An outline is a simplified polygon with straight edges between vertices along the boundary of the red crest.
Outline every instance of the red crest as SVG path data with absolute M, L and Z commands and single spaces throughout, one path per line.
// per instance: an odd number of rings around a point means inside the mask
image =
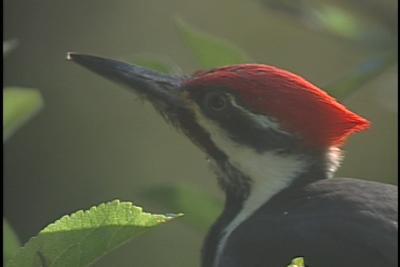
M 275 67 L 258 64 L 243 64 L 219 68 L 206 72 L 197 73 L 184 85 L 188 87 L 223 87 L 233 92 L 246 107 L 254 112 L 269 116 L 278 120 L 282 128 L 301 135 L 307 145 L 321 148 L 341 145 L 352 133 L 364 130 L 369 127 L 369 121 L 352 112 L 316 86 L 297 75 Z

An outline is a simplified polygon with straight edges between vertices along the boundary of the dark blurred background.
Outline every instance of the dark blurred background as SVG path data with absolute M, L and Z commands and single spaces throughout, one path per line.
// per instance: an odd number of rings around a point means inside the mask
M 230 40 L 249 54 L 254 61 L 278 66 L 296 73 L 323 87 L 351 73 L 360 64 L 397 46 L 397 1 L 310 1 L 317 4 L 333 4 L 360 17 L 379 34 L 360 41 L 333 35 L 311 27 L 289 4 L 282 8 L 278 5 L 286 1 L 236 0 L 169 1 L 155 0 L 89 0 L 83 1 L 67 0 L 3 0 L 4 14 L 4 28 L 3 39 L 18 39 L 18 46 L 4 60 L 4 86 L 20 86 L 36 88 L 42 93 L 45 105 L 39 114 L 20 129 L 4 146 L 4 215 L 24 242 L 49 223 L 63 215 L 113 199 L 128 200 L 152 212 L 180 212 L 180 210 L 169 210 L 143 196 L 143 190 L 161 184 L 188 184 L 219 199 L 223 198 L 205 159 L 205 155 L 163 121 L 150 105 L 143 103 L 133 94 L 65 60 L 66 51 L 83 52 L 121 59 L 128 59 L 146 53 L 175 62 L 187 75 L 200 68 L 191 52 L 184 44 L 173 19 L 176 16 L 212 35 Z M 374 180 L 397 184 L 397 60 L 342 101 L 351 109 L 372 121 L 372 129 L 351 137 L 346 146 L 346 158 L 337 175 Z M 200 230 L 178 220 L 152 230 L 100 260 L 94 266 L 198 266 L 204 230 Z

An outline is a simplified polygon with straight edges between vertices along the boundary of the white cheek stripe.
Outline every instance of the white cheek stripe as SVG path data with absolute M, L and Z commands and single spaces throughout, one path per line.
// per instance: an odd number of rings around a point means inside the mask
M 231 104 L 237 108 L 239 110 L 248 116 L 249 119 L 252 120 L 257 121 L 258 124 L 267 129 L 268 128 L 275 130 L 275 131 L 287 134 L 286 132 L 281 129 L 280 129 L 279 125 L 275 120 L 275 119 L 270 117 L 259 114 L 254 114 L 250 112 L 238 104 L 233 96 L 229 96 Z
M 253 214 L 261 205 L 265 203 L 274 195 L 289 185 L 300 171 L 304 170 L 305 166 L 305 162 L 294 156 L 282 156 L 272 152 L 267 152 L 260 154 L 250 148 L 232 142 L 230 138 L 226 136 L 223 130 L 213 122 L 205 118 L 201 113 L 197 112 L 197 116 L 199 124 L 210 132 L 211 138 L 218 148 L 225 152 L 229 157 L 230 163 L 243 173 L 247 175 L 251 180 L 252 184 L 249 196 L 245 201 L 242 208 L 236 216 L 226 227 L 222 232 L 222 236 L 218 244 L 214 263 L 214 267 L 218 266 L 225 245 L 229 237 L 236 228 Z
M 305 164 L 300 159 L 279 156 L 271 152 L 267 152 L 262 155 L 260 155 L 250 149 L 237 147 L 232 149 L 234 151 L 229 153 L 231 164 L 250 177 L 252 182 L 250 193 L 248 197 L 243 204 L 242 208 L 236 216 L 226 227 L 222 232 L 222 236 L 217 247 L 217 251 L 214 266 L 217 267 L 224 248 L 229 237 L 238 226 L 246 220 L 259 208 L 278 192 L 285 188 L 294 180 L 296 176 L 303 168 Z

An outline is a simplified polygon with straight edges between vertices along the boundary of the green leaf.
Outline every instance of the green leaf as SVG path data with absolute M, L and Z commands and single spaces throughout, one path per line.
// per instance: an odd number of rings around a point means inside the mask
M 382 57 L 371 59 L 367 62 L 359 65 L 357 68 L 352 71 L 348 72 L 345 76 L 331 84 L 326 86 L 326 90 L 333 96 L 340 100 L 344 99 L 368 82 L 375 78 L 379 75 L 390 66 L 396 62 L 397 57 L 391 54 L 390 56 L 386 57 Z
M 20 246 L 20 242 L 17 236 L 7 221 L 3 218 L 3 264 L 13 257 Z
M 43 106 L 43 102 L 42 98 L 40 94 L 37 90 L 24 88 L 7 88 L 3 90 L 3 142 L 9 137 L 22 125 L 30 118 Z
M 9 40 L 3 41 L 3 56 L 6 56 L 8 54 L 17 47 L 18 43 L 19 42 L 15 39 L 11 39 Z
M 85 211 L 78 211 L 69 216 L 65 216 L 54 223 L 49 225 L 44 229 L 35 237 L 31 238 L 17 253 L 10 261 L 8 267 L 45 267 L 50 266 L 54 267 L 67 266 L 88 266 L 107 253 L 149 229 L 160 224 L 167 222 L 181 215 L 155 215 L 143 212 L 142 208 L 134 206 L 129 202 L 121 202 L 116 200 L 103 204 Z
M 192 185 L 182 184 L 178 184 L 176 185 L 164 185 L 154 186 L 144 191 L 143 195 L 147 199 L 162 206 L 162 208 L 170 210 L 181 210 L 185 215 L 183 221 L 201 231 L 206 231 L 215 220 L 222 210 L 222 203 L 214 197 L 209 194 L 208 192 L 200 190 Z
M 297 257 L 293 259 L 292 259 L 291 263 L 286 267 L 305 267 L 304 258 L 302 257 Z
M 181 19 L 177 18 L 175 20 L 177 28 L 178 28 L 185 43 L 192 51 L 199 62 L 202 68 L 208 69 L 220 66 L 236 64 L 249 62 L 250 60 L 248 56 L 239 48 L 227 41 L 210 35 L 194 28 Z

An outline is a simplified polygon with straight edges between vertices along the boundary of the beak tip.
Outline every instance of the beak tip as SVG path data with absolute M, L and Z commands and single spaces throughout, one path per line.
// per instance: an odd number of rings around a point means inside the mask
M 123 84 L 131 88 L 135 88 L 137 92 L 150 97 L 150 98 L 154 97 L 166 101 L 172 101 L 171 98 L 178 98 L 171 92 L 170 88 L 178 88 L 181 82 L 180 78 L 162 74 L 149 69 L 142 68 L 142 67 L 114 60 L 86 54 L 82 54 L 74 52 L 66 52 L 66 60 L 71 61 L 109 80 Z
M 99 69 L 103 66 L 106 61 L 105 59 L 90 55 L 83 54 L 74 52 L 67 52 L 66 56 L 66 60 L 72 62 L 87 68 L 90 70 L 95 71 Z
M 66 56 L 66 60 L 69 61 L 76 61 L 77 57 L 79 57 L 79 54 L 75 52 L 67 52 Z
M 66 56 L 66 60 L 71 61 L 69 60 L 73 60 L 74 52 L 67 52 Z

